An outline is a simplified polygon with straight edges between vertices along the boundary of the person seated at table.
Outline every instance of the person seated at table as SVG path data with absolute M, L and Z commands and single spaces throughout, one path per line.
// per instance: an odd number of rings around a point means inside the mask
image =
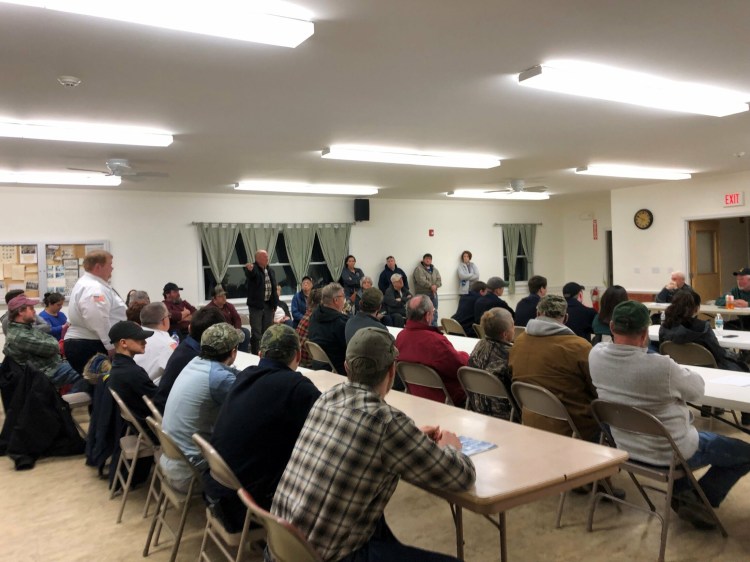
M 716 298 L 715 305 L 721 307 L 726 306 L 726 296 L 731 295 L 734 300 L 734 308 L 747 308 L 750 304 L 750 267 L 744 267 L 739 270 L 732 273 L 736 278 L 736 286 L 730 289 L 727 293 Z M 738 317 L 738 320 L 727 322 L 724 328 L 733 329 L 750 330 L 750 316 L 743 316 Z
M 283 473 L 308 413 L 321 393 L 310 379 L 296 372 L 301 356 L 299 337 L 292 328 L 282 323 L 268 328 L 261 338 L 259 364 L 243 370 L 227 396 L 216 420 L 210 442 L 254 499 L 264 509 L 270 509 L 274 493 Z M 229 532 L 241 532 L 246 511 L 236 492 L 220 485 L 211 477 L 209 472 L 205 472 L 203 477 L 206 500 L 211 505 Z
M 241 330 L 244 334 L 244 339 L 238 350 L 242 352 L 249 352 L 251 335 L 248 329 L 243 327 L 240 316 L 233 304 L 228 302 L 226 292 L 221 284 L 215 286 L 212 292 L 212 300 L 205 307 L 214 307 L 219 309 L 224 317 L 224 321 L 231 325 L 236 329 Z
M 480 323 L 482 314 L 491 308 L 500 307 L 508 310 L 515 320 L 515 312 L 504 300 L 500 298 L 503 294 L 506 287 L 508 287 L 508 282 L 497 276 L 489 278 L 486 284 L 487 288 L 486 293 L 478 298 L 475 303 L 474 310 L 474 323 Z
M 305 343 L 308 337 L 310 318 L 315 310 L 320 304 L 322 296 L 322 289 L 315 288 L 311 290 L 307 300 L 305 314 L 299 323 L 296 329 L 300 342 L 302 352 L 301 367 L 310 368 L 312 364 L 312 359 L 307 350 Z
M 306 312 L 307 306 L 307 299 L 313 287 L 313 281 L 311 277 L 306 276 L 302 278 L 300 291 L 295 294 L 292 300 L 291 312 L 293 321 L 293 327 L 296 329 L 300 321 Z
M 704 380 L 700 375 L 677 363 L 667 356 L 646 353 L 649 340 L 649 311 L 641 302 L 627 301 L 615 306 L 610 325 L 614 343 L 601 343 L 594 347 L 589 356 L 589 361 L 592 379 L 601 399 L 644 409 L 659 419 L 669 431 L 681 453 L 691 467 L 711 466 L 699 482 L 712 507 L 719 507 L 733 485 L 750 470 L 750 443 L 709 432 L 697 431 L 693 424 L 687 402 L 701 402 L 704 395 Z M 672 454 L 671 448 L 665 440 L 611 429 L 618 447 L 628 452 L 632 459 L 659 466 L 669 465 Z M 685 477 L 676 481 L 671 507 L 677 512 L 679 517 L 690 522 L 698 529 L 713 529 L 715 522 L 705 510 L 699 497 Z
M 383 299 L 383 304 L 386 314 L 390 316 L 393 325 L 397 327 L 403 327 L 406 316 L 406 306 L 412 296 L 408 289 L 405 279 L 400 273 L 394 273 L 390 278 L 390 285 L 385 291 Z
M 590 441 L 598 441 L 599 427 L 592 415 L 590 405 L 597 395 L 589 374 L 588 355 L 592 346 L 588 341 L 578 336 L 565 325 L 567 318 L 567 302 L 563 296 L 547 294 L 540 301 L 537 308 L 537 318 L 529 321 L 525 331 L 516 338 L 509 354 L 509 363 L 512 373 L 512 380 L 534 384 L 545 388 L 557 396 L 568 411 L 583 439 Z M 523 409 L 522 424 L 564 435 L 571 435 L 571 430 L 567 421 L 555 420 Z
M 718 368 L 738 371 L 749 372 L 748 366 L 737 359 L 731 351 L 722 347 L 709 323 L 696 317 L 700 310 L 701 296 L 692 291 L 677 294 L 665 312 L 665 320 L 659 330 L 659 343 L 670 341 L 678 344 L 695 343 L 707 349 L 715 359 Z
M 148 294 L 146 291 L 136 290 L 131 290 L 128 294 L 128 300 L 126 303 L 127 308 L 126 311 L 126 319 L 140 324 L 140 313 L 145 306 L 151 302 Z
M 509 393 L 512 381 L 508 361 L 514 335 L 514 323 L 513 318 L 507 310 L 498 307 L 491 309 L 483 314 L 480 323 L 485 333 L 485 338 L 478 341 L 469 358 L 468 366 L 486 370 L 499 379 Z M 471 410 L 509 420 L 512 406 L 509 400 L 505 398 L 496 398 L 470 393 L 467 399 Z
M 63 330 L 70 326 L 66 316 L 61 310 L 65 302 L 65 298 L 63 294 L 57 293 L 45 293 L 43 301 L 45 306 L 44 310 L 39 313 L 39 317 L 50 325 L 50 333 L 57 341 L 61 340 Z
M 358 330 L 368 326 L 379 328 L 385 327 L 381 321 L 382 315 L 380 311 L 383 300 L 383 294 L 378 288 L 372 287 L 364 290 L 360 302 L 359 311 L 356 315 L 349 318 L 346 324 L 345 331 L 345 336 L 347 344 Z
M 344 375 L 344 361 L 346 346 L 345 328 L 348 317 L 342 312 L 346 302 L 344 289 L 339 283 L 331 283 L 322 289 L 320 305 L 314 310 L 310 318 L 308 333 L 308 339 L 317 344 L 323 349 L 339 374 Z M 324 363 L 313 361 L 313 368 L 327 368 Z
M 176 380 L 186 365 L 200 354 L 200 341 L 203 333 L 211 326 L 225 321 L 222 312 L 216 308 L 204 306 L 196 312 L 190 324 L 188 337 L 181 341 L 168 360 L 156 392 L 152 399 L 157 408 L 163 413 L 169 395 Z
M 529 295 L 520 300 L 516 306 L 515 315 L 515 325 L 525 327 L 529 320 L 536 318 L 537 306 L 541 298 L 547 294 L 547 285 L 548 281 L 545 277 L 538 275 L 534 275 L 528 281 L 528 285 Z
M 192 315 L 196 312 L 196 308 L 187 301 L 182 298 L 180 292 L 183 288 L 179 287 L 176 283 L 168 282 L 163 289 L 163 302 L 167 308 L 170 314 L 170 333 L 177 333 L 181 340 L 187 337 L 189 324 L 192 319 Z
M 484 296 L 488 292 L 487 284 L 481 281 L 475 281 L 470 285 L 468 294 L 460 296 L 456 311 L 452 318 L 460 323 L 467 337 L 478 337 L 474 330 L 473 325 L 475 323 L 474 308 L 476 303 L 479 298 Z
M 675 271 L 670 275 L 670 280 L 659 293 L 655 296 L 655 302 L 660 303 L 671 303 L 674 297 L 681 292 L 691 292 L 693 291 L 692 287 L 685 282 L 686 278 L 685 274 L 680 271 Z
M 407 320 L 404 328 L 396 337 L 396 346 L 399 352 L 399 360 L 428 366 L 435 370 L 442 380 L 454 404 L 461 407 L 465 403 L 466 395 L 457 378 L 457 372 L 459 368 L 468 364 L 468 353 L 456 350 L 446 336 L 436 327 L 432 325 L 435 309 L 429 295 L 416 295 L 407 304 Z M 443 393 L 427 388 L 414 386 L 409 389 L 412 394 L 428 398 L 443 400 Z
M 144 353 L 135 356 L 134 361 L 147 372 L 150 379 L 158 386 L 167 364 L 178 344 L 170 335 L 168 331 L 169 325 L 169 314 L 163 302 L 145 304 L 141 312 L 140 324 L 145 328 L 153 332 L 149 340 Z
M 600 310 L 593 319 L 592 326 L 594 337 L 594 343 L 602 342 L 602 336 L 611 336 L 609 324 L 614 307 L 621 302 L 625 302 L 629 299 L 626 289 L 619 285 L 612 285 L 606 289 L 602 296 L 600 304 Z
M 33 326 L 36 329 L 41 331 L 46 334 L 49 334 L 51 330 L 50 324 L 35 314 Z M 11 300 L 16 297 L 25 294 L 24 290 L 15 289 L 8 291 L 5 295 L 5 300 L 7 306 Z M 7 336 L 10 319 L 8 312 L 7 312 L 0 317 L 3 334 Z
M 471 459 L 462 453 L 460 439 L 453 433 L 435 426 L 417 427 L 413 420 L 383 400 L 391 389 L 396 373 L 395 361 L 399 353 L 390 334 L 385 330 L 367 327 L 357 332 L 346 349 L 346 369 L 348 381 L 331 388 L 315 402 L 306 420 L 275 494 L 271 511 L 299 529 L 323 560 L 380 562 L 402 560 L 413 562 L 457 560 L 453 557 L 429 552 L 401 544 L 389 529 L 384 517 L 384 510 L 400 478 L 415 485 L 450 491 L 465 491 L 475 482 L 476 472 Z
M 563 295 L 567 302 L 567 320 L 565 323 L 575 334 L 590 342 L 592 338 L 592 325 L 596 312 L 593 308 L 583 305 L 583 292 L 585 287 L 575 282 L 569 282 L 564 285 L 563 290 Z
M 238 371 L 232 366 L 238 353 L 238 347 L 244 337 L 243 332 L 222 321 L 206 329 L 201 337 L 200 354 L 185 367 L 172 388 L 164 411 L 162 429 L 172 437 L 191 465 L 200 472 L 207 470 L 207 464 L 191 436 L 196 432 L 208 440 L 221 407 L 236 379 Z M 159 462 L 165 478 L 179 491 L 186 492 L 193 474 L 192 469 L 181 459 L 174 459 L 162 454 Z
M 273 324 L 285 324 L 293 328 L 293 322 L 289 308 L 286 302 L 281 299 L 282 291 L 282 286 L 277 284 L 276 291 L 277 289 L 278 302 L 274 313 Z

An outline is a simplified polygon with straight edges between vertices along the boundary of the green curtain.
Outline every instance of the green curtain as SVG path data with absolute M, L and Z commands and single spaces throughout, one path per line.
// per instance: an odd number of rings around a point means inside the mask
M 239 228 L 237 224 L 223 224 L 197 223 L 197 225 L 203 249 L 208 259 L 209 266 L 217 284 L 221 283 L 225 276 L 234 250 Z
M 536 226 L 535 224 L 521 224 L 520 227 L 520 231 L 521 243 L 524 249 L 527 261 L 527 268 L 528 278 L 530 278 L 534 275 L 533 266 Z
M 348 253 L 351 227 L 351 224 L 325 224 L 316 226 L 316 231 L 323 255 L 327 264 L 328 269 L 334 281 L 339 279 L 344 266 L 344 259 Z
M 301 280 L 307 273 L 310 262 L 316 231 L 316 226 L 307 224 L 309 225 L 286 225 L 283 230 L 285 244 L 290 265 L 297 280 Z
M 242 224 L 240 228 L 240 232 L 242 236 L 243 243 L 249 262 L 254 262 L 255 252 L 261 249 L 265 249 L 269 256 L 269 263 L 273 263 L 274 259 L 275 248 L 280 228 L 275 225 Z
M 515 275 L 516 263 L 518 252 L 518 245 L 520 225 L 510 224 L 506 225 L 502 225 L 502 230 L 505 248 L 505 256 L 508 266 L 508 272 L 509 294 L 515 294 Z

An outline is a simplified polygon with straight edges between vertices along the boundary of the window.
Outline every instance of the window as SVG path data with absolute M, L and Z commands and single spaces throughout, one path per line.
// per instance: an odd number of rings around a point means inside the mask
M 519 232 L 518 243 L 518 250 L 515 268 L 515 281 L 528 281 L 528 265 L 524 247 L 521 241 L 521 236 Z M 509 272 L 507 255 L 508 253 L 505 246 L 505 242 L 503 240 L 504 266 L 504 278 L 507 282 L 509 278 Z
M 230 299 L 243 299 L 247 297 L 245 273 L 245 264 L 249 262 L 241 236 L 238 235 L 227 272 L 221 283 Z M 297 291 L 298 283 L 290 264 L 286 249 L 283 232 L 279 232 L 272 261 L 269 265 L 275 274 L 277 282 L 282 288 L 282 295 L 292 295 Z M 313 278 L 315 287 L 329 284 L 332 280 L 316 234 L 311 259 L 307 274 Z M 205 299 L 210 300 L 212 291 L 217 283 L 209 266 L 206 253 L 201 249 L 202 259 Z

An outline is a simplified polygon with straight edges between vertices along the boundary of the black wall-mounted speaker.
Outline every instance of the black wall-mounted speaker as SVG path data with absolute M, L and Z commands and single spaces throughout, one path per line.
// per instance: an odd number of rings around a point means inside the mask
M 369 203 L 369 199 L 354 199 L 354 219 L 356 222 L 365 221 L 369 221 L 370 216 Z

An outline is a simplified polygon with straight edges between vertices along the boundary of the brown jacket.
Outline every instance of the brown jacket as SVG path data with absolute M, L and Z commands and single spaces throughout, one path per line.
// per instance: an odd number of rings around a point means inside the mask
M 509 355 L 509 362 L 512 372 L 512 380 L 530 383 L 544 387 L 558 397 L 567 409 L 583 438 L 589 440 L 594 440 L 599 433 L 598 425 L 591 415 L 590 404 L 597 396 L 595 388 L 592 383 L 588 363 L 588 356 L 592 346 L 563 325 L 544 318 L 530 320 L 526 331 L 516 339 Z M 524 409 L 522 413 L 524 425 L 565 435 L 572 435 L 567 423 L 537 415 Z

